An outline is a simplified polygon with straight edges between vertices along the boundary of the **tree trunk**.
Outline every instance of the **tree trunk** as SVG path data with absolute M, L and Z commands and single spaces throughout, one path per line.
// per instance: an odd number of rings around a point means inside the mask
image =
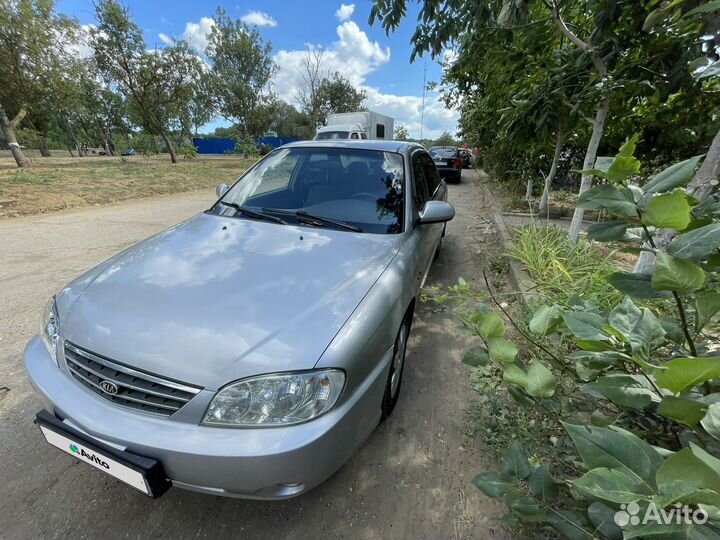
M 564 140 L 564 134 L 561 128 L 559 129 L 557 135 L 555 149 L 550 171 L 545 179 L 544 188 L 539 207 L 539 213 L 541 214 L 545 213 L 549 218 L 549 195 L 553 181 L 557 173 L 557 169 L 563 146 Z
M 687 186 L 688 193 L 697 199 L 701 202 L 705 200 L 713 191 L 717 187 L 720 176 L 720 131 L 717 132 L 700 167 L 694 177 Z M 650 273 L 654 270 L 656 256 L 652 252 L 642 251 L 639 256 L 633 271 L 636 273 Z M 655 244 L 660 248 L 666 247 L 670 242 L 674 235 L 674 231 L 670 230 L 664 230 L 654 238 Z
M 49 149 L 48 149 L 46 140 L 45 136 L 41 135 L 40 134 L 40 139 L 39 150 L 42 157 L 52 157 L 52 155 Z
M 601 102 L 593 122 L 593 127 L 591 137 L 587 147 L 586 153 L 583 166 L 583 170 L 589 170 L 594 167 L 597 156 L 598 148 L 603 134 L 605 121 L 609 111 L 609 100 L 606 96 Z M 584 209 L 576 206 L 569 231 L 570 242 L 574 244 L 578 239 L 584 215 Z M 582 194 L 592 186 L 592 175 L 582 174 L 581 183 L 578 195 Z
M 160 129 L 160 134 L 162 138 L 166 145 L 168 152 L 170 153 L 171 161 L 175 165 L 178 161 L 177 155 L 175 149 L 168 136 L 164 129 Z
M 77 139 L 70 123 L 66 115 L 63 111 L 60 115 L 60 118 L 64 128 L 71 142 L 73 147 L 78 151 L 79 157 L 83 155 L 80 148 L 80 145 Z M 71 156 L 74 154 L 70 151 Z
M 22 151 L 17 141 L 15 130 L 17 126 L 27 114 L 27 111 L 23 106 L 12 121 L 8 120 L 4 107 L 0 103 L 0 129 L 1 129 L 12 154 L 19 168 L 20 167 L 29 167 L 30 163 Z

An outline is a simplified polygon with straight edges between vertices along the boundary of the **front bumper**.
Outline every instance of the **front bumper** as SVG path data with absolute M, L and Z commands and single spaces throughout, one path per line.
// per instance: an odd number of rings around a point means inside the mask
M 24 362 L 29 379 L 48 410 L 68 425 L 98 442 L 160 461 L 169 479 L 178 487 L 216 495 L 264 499 L 280 499 L 296 496 L 316 486 L 335 472 L 374 429 L 380 419 L 380 407 L 392 351 L 388 352 L 369 377 L 331 411 L 317 419 L 296 426 L 247 429 L 208 427 L 194 423 L 140 413 L 114 405 L 81 386 L 55 364 L 38 336 L 28 343 L 24 353 Z

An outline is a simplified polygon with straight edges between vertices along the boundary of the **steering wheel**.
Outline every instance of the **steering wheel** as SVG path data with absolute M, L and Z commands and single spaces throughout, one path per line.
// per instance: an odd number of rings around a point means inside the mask
M 372 202 L 375 203 L 377 200 L 377 196 L 371 193 L 367 192 L 359 192 L 361 193 L 356 193 L 350 196 L 350 199 L 365 199 L 370 201 L 368 202 Z

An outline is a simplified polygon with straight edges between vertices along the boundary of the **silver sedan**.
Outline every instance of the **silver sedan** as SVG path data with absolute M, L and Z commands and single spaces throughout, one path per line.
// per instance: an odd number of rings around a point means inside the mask
M 316 486 L 335 472 L 393 409 L 400 395 L 406 348 L 417 297 L 441 245 L 445 223 L 454 217 L 454 208 L 446 202 L 447 189 L 428 153 L 420 145 L 389 141 L 308 141 L 282 146 L 258 162 L 231 187 L 218 186 L 218 199 L 210 209 L 123 251 L 71 282 L 51 299 L 43 315 L 40 333 L 25 348 L 24 361 L 29 378 L 46 407 L 35 419 L 49 444 L 153 497 L 173 486 L 216 495 L 269 499 L 294 497 Z

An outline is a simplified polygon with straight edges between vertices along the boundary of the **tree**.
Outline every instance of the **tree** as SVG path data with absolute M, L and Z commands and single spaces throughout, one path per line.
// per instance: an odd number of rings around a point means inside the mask
M 170 132 L 173 127 L 179 127 L 184 108 L 194 95 L 195 84 L 203 70 L 202 63 L 185 42 L 178 42 L 164 49 L 148 52 L 140 27 L 130 20 L 128 10 L 114 0 L 101 0 L 96 6 L 98 26 L 92 30 L 91 43 L 99 72 L 104 75 L 109 84 L 114 85 L 128 101 L 130 111 L 146 131 L 162 138 L 174 164 L 178 161 L 174 145 L 170 139 Z
M 588 122 L 589 131 L 579 124 L 573 138 L 583 137 L 585 145 L 584 171 L 595 167 L 609 119 L 623 122 L 637 110 L 647 109 L 647 101 L 654 107 L 672 100 L 675 94 L 693 88 L 687 72 L 687 57 L 697 36 L 665 26 L 663 31 L 642 34 L 642 30 L 651 14 L 656 22 L 679 17 L 677 5 L 684 2 L 620 2 L 605 0 L 590 3 L 579 0 L 501 0 L 497 2 L 486 0 L 427 0 L 422 3 L 415 33 L 412 38 L 413 50 L 411 58 L 429 51 L 435 57 L 449 45 L 457 48 L 459 58 L 465 56 L 481 66 L 468 69 L 470 62 L 465 63 L 456 83 L 462 87 L 461 98 L 469 103 L 481 101 L 487 89 L 485 78 L 475 76 L 483 71 L 483 65 L 497 66 L 511 64 L 515 79 L 498 86 L 509 98 L 504 106 L 497 109 L 487 108 L 473 112 L 473 120 L 490 124 L 518 106 L 514 91 L 528 79 L 532 65 L 515 45 L 531 40 L 526 51 L 532 54 L 543 45 L 542 32 L 553 31 L 552 42 L 557 44 L 557 50 L 574 49 L 575 55 L 567 54 L 568 61 L 560 65 L 569 71 L 579 64 L 585 69 L 583 89 L 577 94 L 580 99 L 570 109 Z M 406 12 L 407 0 L 375 0 L 369 21 L 380 20 L 388 33 L 398 27 Z M 525 156 L 513 144 L 500 142 L 492 151 L 502 150 L 516 159 L 510 162 L 522 161 Z M 577 208 L 571 229 L 571 238 L 577 236 L 584 209 Z M 581 193 L 591 185 L 592 177 L 583 173 L 580 186 Z M 491 44 L 492 39 L 507 47 L 504 51 L 497 47 L 479 48 L 478 43 Z M 614 136 L 615 148 L 630 135 L 620 127 L 623 137 Z M 705 13 L 718 8 L 715 2 L 697 8 Z M 503 131 L 506 124 L 495 122 L 495 129 Z M 699 100 L 708 103 L 708 96 L 696 94 Z M 648 143 L 646 151 L 658 152 Z M 688 6 L 698 4 L 688 0 Z M 706 124 L 713 121 L 707 115 Z
M 70 41 L 77 27 L 75 21 L 54 12 L 54 2 L 47 0 L 0 0 L 0 82 L 0 128 L 18 166 L 25 167 L 30 165 L 19 145 L 16 132 L 22 122 L 28 122 L 31 114 L 40 119 L 43 107 L 48 107 L 70 53 L 64 45 Z
M 216 99 L 219 112 L 226 118 L 236 123 L 245 135 L 258 135 L 264 132 L 269 125 L 271 108 L 275 100 L 269 84 L 277 68 L 271 58 L 272 45 L 263 41 L 257 29 L 251 29 L 239 20 L 233 20 L 219 7 L 214 17 L 214 24 L 208 38 L 209 44 L 206 53 L 212 64 L 210 86 Z
M 449 132 L 445 131 L 434 141 L 433 146 L 457 146 L 457 142 Z
M 394 135 L 394 139 L 401 141 L 405 141 L 409 140 L 409 132 L 406 126 L 402 124 L 398 124 L 395 128 Z
M 318 119 L 320 124 L 325 124 L 328 115 L 333 114 L 349 112 L 361 111 L 365 110 L 364 104 L 367 94 L 365 90 L 357 88 L 347 79 L 337 72 L 330 79 L 326 79 L 321 82 L 317 94 L 320 115 Z
M 319 95 L 321 87 L 325 81 L 329 78 L 330 74 L 329 70 L 324 66 L 323 60 L 325 52 L 322 48 L 308 46 L 306 50 L 302 65 L 299 69 L 299 75 L 297 83 L 297 87 L 296 98 L 303 111 L 309 115 L 314 130 L 323 123 L 321 116 L 321 108 L 322 104 Z

